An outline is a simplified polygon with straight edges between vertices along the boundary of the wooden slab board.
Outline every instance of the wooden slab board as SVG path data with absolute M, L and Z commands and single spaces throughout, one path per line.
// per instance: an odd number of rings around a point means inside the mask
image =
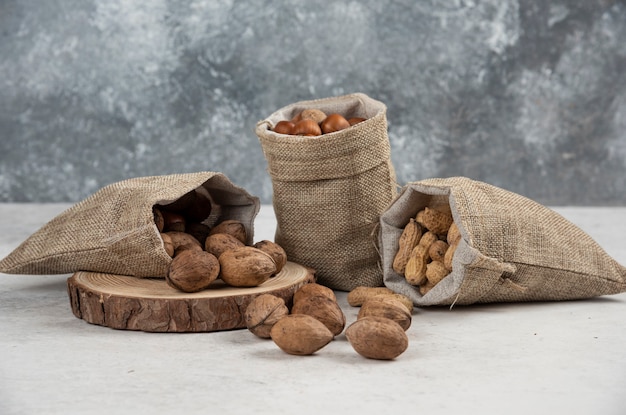
M 207 332 L 245 328 L 244 313 L 251 300 L 260 294 L 267 293 L 282 297 L 289 306 L 294 293 L 305 284 L 315 282 L 314 270 L 292 262 L 288 262 L 281 272 L 258 287 L 248 288 L 229 287 L 219 279 L 207 289 L 196 293 L 185 293 L 168 286 L 164 279 L 150 279 L 94 272 L 76 272 L 66 281 L 72 310 L 75 316 L 90 323 L 117 329 L 153 332 Z

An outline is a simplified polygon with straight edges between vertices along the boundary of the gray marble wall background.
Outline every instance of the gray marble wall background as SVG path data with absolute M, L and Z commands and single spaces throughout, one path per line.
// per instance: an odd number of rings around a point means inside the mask
M 243 1 L 159 0 L 144 2 L 117 0 L 0 0 L 0 202 L 72 202 L 82 199 L 107 184 L 130 177 L 207 170 L 221 171 L 269 204 L 272 190 L 263 155 L 253 130 L 255 123 L 280 107 L 299 100 L 362 92 L 387 103 L 392 158 L 400 184 L 423 178 L 462 175 L 489 182 L 551 205 L 626 205 L 626 1 L 580 0 L 321 1 Z

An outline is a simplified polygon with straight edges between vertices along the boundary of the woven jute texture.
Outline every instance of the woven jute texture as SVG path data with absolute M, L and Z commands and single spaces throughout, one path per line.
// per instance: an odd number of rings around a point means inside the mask
M 626 292 L 626 269 L 607 254 L 589 235 L 554 211 L 525 197 L 485 183 L 462 177 L 428 179 L 407 184 L 381 218 L 381 226 L 378 234 L 385 285 L 395 291 L 409 296 L 417 306 L 438 305 L 462 305 L 478 303 L 570 300 Z M 427 205 L 448 204 L 463 238 L 453 256 L 453 271 L 424 296 L 391 268 L 398 246 L 398 240 L 406 223 Z
M 373 232 L 382 213 L 397 193 L 395 173 L 390 158 L 390 147 L 387 132 L 386 108 L 384 104 L 361 93 L 295 103 L 281 109 L 258 123 L 256 129 L 267 163 L 273 186 L 273 205 L 277 221 L 275 241 L 285 249 L 290 260 L 314 268 L 319 283 L 338 290 L 350 290 L 359 285 L 372 286 L 382 285 L 382 273 Z M 290 119 L 304 109 L 317 108 L 328 114 L 338 113 L 346 117 L 362 117 L 368 119 L 348 129 L 316 137 L 290 136 L 275 133 L 271 130 L 278 121 Z
M 248 232 L 248 239 L 253 240 L 253 221 L 259 210 L 260 200 L 234 184 L 224 174 L 213 172 L 192 173 L 134 178 L 108 185 L 60 214 L 33 234 L 0 262 L 0 272 L 11 274 L 60 274 L 82 271 L 102 272 L 140 277 L 165 277 L 171 260 L 164 248 L 160 234 L 154 222 L 153 205 L 169 205 L 190 192 L 197 192 L 206 197 L 198 197 L 194 211 L 206 212 L 206 218 L 200 221 L 210 226 L 218 221 L 233 219 L 243 222 Z

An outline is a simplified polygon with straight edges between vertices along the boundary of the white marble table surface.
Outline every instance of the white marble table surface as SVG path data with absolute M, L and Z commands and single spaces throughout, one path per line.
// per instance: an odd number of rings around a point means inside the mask
M 355 353 L 343 335 L 313 356 L 303 357 L 287 355 L 271 342 L 258 339 L 245 329 L 215 333 L 163 334 L 115 330 L 86 323 L 72 314 L 66 290 L 67 275 L 21 276 L 0 274 L 0 414 L 322 414 L 327 413 L 370 414 L 546 414 L 617 415 L 626 413 L 626 294 L 569 302 L 485 305 L 449 308 L 427 308 L 414 311 L 408 350 L 394 361 L 366 360 Z M 626 265 L 626 208 L 571 208 L 554 208 L 591 235 L 606 251 L 621 263 Z M 0 257 L 4 257 L 35 230 L 70 205 L 56 204 L 0 204 Z M 275 223 L 271 206 L 263 206 L 256 223 L 255 240 L 273 239 Z M 354 321 L 358 310 L 347 305 L 345 293 L 336 293 L 349 322 Z

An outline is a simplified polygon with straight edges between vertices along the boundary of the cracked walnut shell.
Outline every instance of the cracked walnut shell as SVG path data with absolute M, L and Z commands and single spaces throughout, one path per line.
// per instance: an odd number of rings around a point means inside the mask
M 274 324 L 282 318 L 290 313 L 283 299 L 271 294 L 261 294 L 253 299 L 246 309 L 244 316 L 246 327 L 255 335 L 262 338 L 270 338 L 270 331 Z

